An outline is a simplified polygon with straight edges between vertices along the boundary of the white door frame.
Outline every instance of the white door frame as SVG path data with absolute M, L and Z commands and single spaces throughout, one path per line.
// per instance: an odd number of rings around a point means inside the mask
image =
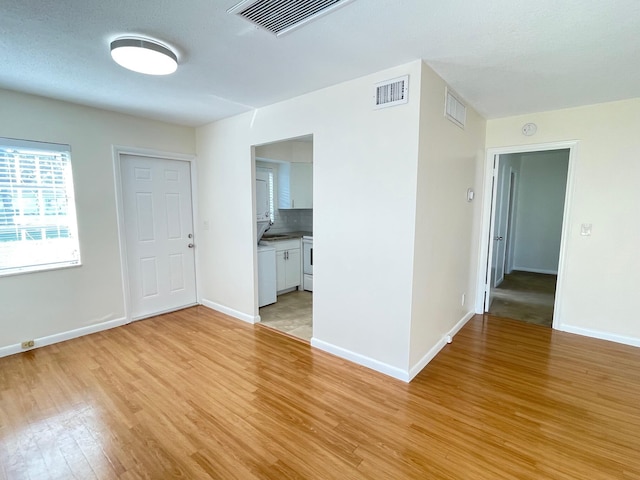
M 481 235 L 479 244 L 477 286 L 475 308 L 475 313 L 483 314 L 484 310 L 487 271 L 489 267 L 491 242 L 490 234 L 492 227 L 492 203 L 493 199 L 492 184 L 495 155 L 533 152 L 551 150 L 569 149 L 569 157 L 567 177 L 559 259 L 552 328 L 557 329 L 562 325 L 561 301 L 564 284 L 564 277 L 566 249 L 570 229 L 571 209 L 573 195 L 575 171 L 578 155 L 579 140 L 557 142 L 506 147 L 497 147 L 487 149 L 485 160 L 482 210 L 481 217 Z
M 117 221 L 123 294 L 126 323 L 131 323 L 132 317 L 130 291 L 130 284 L 127 257 L 124 208 L 121 171 L 121 160 L 123 155 L 130 155 L 169 160 L 177 160 L 189 162 L 191 177 L 191 203 L 193 219 L 194 237 L 196 246 L 195 253 L 196 301 L 201 304 L 199 293 L 199 277 L 197 269 L 198 265 L 198 225 L 196 221 L 198 217 L 196 197 L 198 197 L 197 193 L 196 170 L 196 156 L 141 148 L 114 145 L 112 146 Z

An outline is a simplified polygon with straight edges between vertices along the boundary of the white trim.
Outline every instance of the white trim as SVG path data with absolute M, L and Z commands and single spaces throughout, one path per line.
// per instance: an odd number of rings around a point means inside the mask
M 11 345 L 4 347 L 0 347 L 0 358 L 6 356 L 27 351 L 72 339 L 106 330 L 124 325 L 128 323 L 126 318 L 119 318 L 121 319 L 112 320 L 60 333 L 34 339 L 35 347 L 28 349 L 22 349 L 21 344 Z
M 491 187 L 493 172 L 493 160 L 495 155 L 532 152 L 552 150 L 569 149 L 569 157 L 561 238 L 559 261 L 558 267 L 553 320 L 552 326 L 557 329 L 562 323 L 561 303 L 564 280 L 565 260 L 571 220 L 571 207 L 573 194 L 575 173 L 578 154 L 579 140 L 573 140 L 539 144 L 489 148 L 486 153 L 485 160 L 485 170 L 482 211 L 481 216 L 481 235 L 479 245 L 476 304 L 474 312 L 480 314 L 484 313 L 484 303 L 485 281 L 487 270 L 488 251 L 487 246 L 491 224 L 491 204 L 492 200 Z
M 67 264 L 65 263 L 55 264 L 41 265 L 30 267 L 22 267 L 15 269 L 0 271 L 0 277 L 7 277 L 26 274 L 30 274 L 43 272 L 47 272 L 59 270 L 82 267 L 83 265 L 80 263 Z
M 579 142 L 574 140 L 569 148 L 569 157 L 567 173 L 567 180 L 565 192 L 564 207 L 558 267 L 555 295 L 553 319 L 552 320 L 552 328 L 557 329 L 562 323 L 562 310 L 561 305 L 562 293 L 564 289 L 564 276 L 566 251 L 571 228 L 570 229 L 571 218 L 570 213 L 573 197 L 578 148 Z
M 577 327 L 573 326 L 560 324 L 556 328 L 561 331 L 565 332 L 589 337 L 628 345 L 636 347 L 640 347 L 640 338 L 631 337 L 609 333 L 597 330 L 586 329 L 581 327 Z
M 227 315 L 251 324 L 257 323 L 261 320 L 259 315 L 252 316 L 225 306 L 212 301 L 206 299 L 202 299 L 201 302 L 202 305 Z
M 427 364 L 433 360 L 436 356 L 449 342 L 450 336 L 444 336 L 409 370 L 409 381 L 411 380 L 426 367 Z
M 465 326 L 468 321 L 472 319 L 475 315 L 475 312 L 471 311 L 469 311 L 463 316 L 453 328 L 449 331 L 448 336 L 452 338 Z
M 199 230 L 196 223 L 197 213 L 197 189 L 195 180 L 196 176 L 196 155 L 168 152 L 151 149 L 116 145 L 112 145 L 113 165 L 115 192 L 116 213 L 117 221 L 122 285 L 125 314 L 128 323 L 132 321 L 129 276 L 127 260 L 126 241 L 124 223 L 123 198 L 121 171 L 121 155 L 131 155 L 156 158 L 160 159 L 185 161 L 190 163 L 190 181 L 191 193 L 192 223 L 194 231 L 194 240 L 198 239 Z M 196 286 L 195 297 L 198 301 L 199 284 L 198 267 L 198 249 L 195 248 L 194 267 Z M 168 312 L 155 312 L 147 316 L 136 318 L 140 319 Z
M 485 280 L 485 291 L 490 293 L 490 289 L 497 287 L 499 283 L 496 281 L 494 286 L 491 284 L 492 280 L 497 280 L 492 274 L 494 250 L 496 231 L 496 222 L 498 202 L 498 196 L 501 192 L 501 185 L 499 184 L 500 176 L 500 156 L 493 156 L 493 162 L 491 182 L 491 196 L 492 200 L 490 214 L 489 213 L 490 228 L 488 250 L 487 270 Z M 484 308 L 488 311 L 491 300 L 490 295 L 487 295 Z
M 453 338 L 466 324 L 475 314 L 472 310 L 465 314 L 448 333 L 443 337 L 409 370 L 409 382 L 426 367 L 447 344 L 451 342 Z
M 453 328 L 436 343 L 411 369 L 407 371 L 343 348 L 313 337 L 310 343 L 314 347 L 347 360 L 408 383 L 439 353 L 466 324 L 476 314 L 472 311 L 469 311 L 455 324 Z
M 257 229 L 257 205 L 256 207 L 257 197 L 256 185 L 257 179 L 257 170 L 256 161 L 258 160 L 255 154 L 256 145 L 252 145 L 250 151 L 251 184 L 252 198 L 252 237 L 253 241 L 252 256 L 253 278 L 254 323 L 261 322 L 259 312 L 259 280 L 258 276 Z
M 533 268 L 514 266 L 512 271 L 518 271 L 534 273 L 549 274 L 557 275 L 559 271 L 555 270 L 552 270 Z
M 190 162 L 191 186 L 191 198 L 192 220 L 192 224 L 195 248 L 194 251 L 194 267 L 196 295 L 196 299 L 198 303 L 201 303 L 200 294 L 203 291 L 201 283 L 202 282 L 201 278 L 198 274 L 198 266 L 200 263 L 200 251 L 199 247 L 201 236 L 201 232 L 198 220 L 199 218 L 198 199 L 197 164 L 195 155 Z
M 179 160 L 191 162 L 195 161 L 196 156 L 191 154 L 185 154 L 145 148 L 131 147 L 119 145 L 112 145 L 114 158 L 116 154 L 121 155 L 130 155 L 147 157 L 160 158 L 172 160 Z
M 405 382 L 409 382 L 410 380 L 408 371 L 401 369 L 374 359 L 326 342 L 313 337 L 310 344 L 314 347 L 336 356 L 350 361 Z

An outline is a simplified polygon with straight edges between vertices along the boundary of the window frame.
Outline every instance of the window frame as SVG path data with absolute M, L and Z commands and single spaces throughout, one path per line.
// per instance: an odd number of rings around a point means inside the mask
M 269 205 L 270 221 L 272 225 L 275 223 L 275 176 L 273 167 L 260 165 L 256 165 L 256 172 L 266 173 L 268 178 L 269 200 Z
M 70 145 L 0 137 L 0 277 L 77 267 L 82 266 Z M 22 261 L 8 262 L 9 258 Z

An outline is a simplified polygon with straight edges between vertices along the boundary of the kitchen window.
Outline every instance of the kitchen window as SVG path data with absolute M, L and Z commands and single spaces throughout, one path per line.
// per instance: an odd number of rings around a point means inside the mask
M 4 138 L 0 138 L 0 275 L 7 275 L 80 265 L 80 257 L 70 152 L 70 146 Z
M 268 188 L 269 204 L 269 208 L 270 222 L 273 224 L 275 221 L 275 214 L 274 191 L 274 174 L 272 168 L 264 167 L 257 167 L 255 171 L 265 173 L 268 177 Z

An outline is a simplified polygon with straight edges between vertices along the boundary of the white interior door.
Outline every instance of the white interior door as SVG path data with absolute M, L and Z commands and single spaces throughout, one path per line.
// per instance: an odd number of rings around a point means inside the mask
M 510 178 L 510 171 L 506 162 L 502 162 L 498 167 L 497 198 L 495 213 L 495 226 L 493 239 L 494 243 L 491 286 L 495 288 L 501 284 L 504 279 L 505 270 L 506 250 L 508 231 L 509 204 L 511 183 Z
M 488 241 L 486 271 L 484 279 L 484 302 L 483 311 L 488 312 L 490 307 L 492 298 L 491 294 L 495 279 L 495 242 L 494 240 L 496 228 L 496 210 L 498 202 L 498 177 L 499 155 L 494 155 L 491 182 L 491 198 L 489 236 Z
M 131 315 L 134 320 L 178 309 L 196 304 L 195 258 L 194 247 L 190 163 L 184 161 L 127 155 L 121 155 L 121 174 L 127 260 L 130 289 Z

